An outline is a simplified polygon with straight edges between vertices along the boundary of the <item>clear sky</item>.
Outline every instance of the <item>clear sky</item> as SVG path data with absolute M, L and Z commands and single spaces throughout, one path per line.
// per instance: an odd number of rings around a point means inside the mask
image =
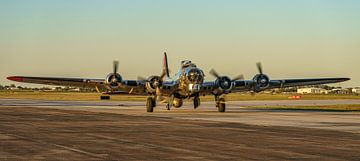
M 207 73 L 214 67 L 218 72 L 231 76 L 244 74 L 247 79 L 251 79 L 256 72 L 255 62 L 262 61 L 265 71 L 272 79 L 287 78 L 333 77 L 351 77 L 352 81 L 340 85 L 347 86 L 360 86 L 360 11 L 360 1 L 354 0 L 217 0 L 96 0 L 0 0 L 0 84 L 11 84 L 5 77 L 11 75 L 76 77 L 103 78 L 112 71 L 112 60 L 120 60 L 120 72 L 125 79 L 135 79 L 139 76 L 148 76 L 161 73 L 163 51 L 167 51 L 171 70 L 176 72 L 182 59 L 189 59 L 196 63 Z M 206 80 L 213 80 L 209 73 Z

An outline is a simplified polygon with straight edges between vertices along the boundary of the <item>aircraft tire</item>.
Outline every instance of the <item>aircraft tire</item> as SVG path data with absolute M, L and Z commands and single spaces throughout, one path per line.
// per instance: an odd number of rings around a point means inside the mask
M 147 112 L 153 112 L 153 108 L 155 107 L 155 102 L 153 98 L 152 97 L 148 97 L 147 100 L 146 104 L 147 110 Z
M 224 98 L 220 98 L 218 104 L 218 112 L 225 112 L 226 106 L 225 99 Z
M 200 99 L 199 97 L 195 97 L 194 100 L 194 107 L 195 109 L 200 106 L 200 102 L 201 104 Z
M 225 112 L 226 107 L 225 109 L 226 106 L 225 103 L 219 103 L 218 111 L 221 112 Z
M 110 96 L 106 95 L 102 95 L 101 97 L 100 95 L 100 100 L 110 100 Z

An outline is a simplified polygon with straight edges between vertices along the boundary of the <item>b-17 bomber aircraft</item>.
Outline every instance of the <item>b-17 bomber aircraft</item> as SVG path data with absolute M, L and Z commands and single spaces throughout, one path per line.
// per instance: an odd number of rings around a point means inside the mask
M 34 77 L 16 76 L 6 77 L 10 80 L 19 82 L 65 86 L 96 89 L 97 91 L 102 93 L 101 99 L 110 99 L 109 95 L 116 94 L 139 95 L 148 96 L 146 103 L 147 112 L 153 112 L 154 107 L 156 107 L 158 101 L 166 103 L 166 107 L 169 111 L 173 107 L 180 108 L 183 104 L 183 100 L 188 99 L 192 100 L 195 109 L 200 106 L 200 100 L 199 96 L 210 95 L 214 96 L 216 106 L 219 112 L 225 112 L 225 95 L 230 93 L 239 92 L 252 92 L 257 93 L 269 89 L 290 87 L 299 86 L 324 84 L 341 82 L 351 80 L 348 78 L 323 78 L 301 79 L 288 79 L 272 80 L 263 72 L 261 64 L 257 63 L 259 73 L 254 76 L 252 80 L 244 80 L 243 75 L 232 78 L 218 74 L 215 70 L 211 70 L 210 74 L 216 78 L 215 81 L 204 81 L 205 74 L 202 70 L 189 60 L 182 61 L 180 70 L 170 79 L 166 52 L 164 54 L 163 70 L 161 75 L 154 75 L 147 78 L 147 79 L 140 77 L 136 80 L 124 80 L 118 72 L 118 62 L 114 60 L 113 68 L 113 72 L 107 75 L 105 79 L 66 78 L 44 77 Z

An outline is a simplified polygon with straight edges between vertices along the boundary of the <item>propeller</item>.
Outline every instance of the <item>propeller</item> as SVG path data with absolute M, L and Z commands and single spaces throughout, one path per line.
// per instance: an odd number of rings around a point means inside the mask
M 113 74 L 116 74 L 118 70 L 119 61 L 114 61 L 113 64 Z
M 257 62 L 256 65 L 258 70 L 260 74 L 263 74 L 262 66 L 261 62 Z
M 210 72 L 210 74 L 218 79 L 222 78 L 223 77 L 225 76 L 221 76 L 217 73 L 219 72 L 217 72 L 213 69 L 211 69 Z M 239 75 L 233 78 L 231 81 L 244 80 L 244 76 L 242 75 L 243 74 Z
M 122 78 L 120 74 L 116 72 L 118 72 L 119 61 L 118 63 L 118 61 L 114 61 L 113 64 L 113 71 L 109 74 L 107 76 L 105 80 L 106 81 L 106 85 L 107 83 L 111 89 L 117 88 L 119 84 L 120 83 L 122 82 Z
M 114 61 L 113 64 L 113 76 L 111 82 L 111 83 L 116 84 L 118 83 L 118 79 L 117 76 L 118 72 L 117 74 L 119 63 L 118 61 Z
M 224 76 L 220 76 L 220 74 L 213 69 L 211 69 L 210 72 L 211 75 L 217 78 L 216 82 L 220 88 L 222 88 L 224 90 L 229 90 L 232 86 L 232 82 L 239 80 L 243 80 L 244 78 L 244 76 L 243 75 L 239 75 L 235 77 L 232 79 L 228 78 L 230 77 Z
M 162 76 L 152 76 L 147 79 L 143 77 L 138 76 L 138 80 L 146 83 L 146 87 L 148 91 L 149 92 L 155 95 L 155 99 L 158 100 L 163 100 L 161 89 L 162 85 L 162 78 L 166 75 L 164 74 L 160 75 Z
M 211 69 L 209 73 L 215 77 L 218 78 L 220 78 L 220 75 L 213 69 Z
M 259 74 L 256 74 L 253 79 L 253 92 L 260 92 L 261 91 L 265 89 L 269 86 L 270 80 L 268 76 L 264 74 L 263 73 L 262 65 L 261 62 L 260 62 L 256 63 L 256 64 Z M 255 93 L 252 93 L 252 94 L 253 95 Z
M 238 76 L 232 79 L 232 81 L 244 80 L 244 76 L 242 75 L 238 75 Z

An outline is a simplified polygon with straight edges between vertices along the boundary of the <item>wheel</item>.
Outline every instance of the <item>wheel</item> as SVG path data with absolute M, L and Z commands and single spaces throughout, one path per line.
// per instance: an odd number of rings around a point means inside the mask
M 219 103 L 218 111 L 221 112 L 225 112 L 225 107 L 226 107 L 225 103 Z
M 194 105 L 194 109 L 195 109 L 200 106 L 200 104 L 201 102 L 199 97 L 195 97 L 193 101 Z
M 155 103 L 153 102 L 155 102 L 153 98 L 152 97 L 148 97 L 147 100 L 146 104 L 147 110 L 147 112 L 153 112 L 153 108 L 156 107 L 154 105 Z
M 224 98 L 220 98 L 218 102 L 217 101 L 217 106 L 219 107 L 217 107 L 219 112 L 225 112 L 226 107 L 225 100 Z
M 99 97 L 101 98 L 99 99 L 104 100 L 110 100 L 110 96 L 107 95 L 103 95 Z

